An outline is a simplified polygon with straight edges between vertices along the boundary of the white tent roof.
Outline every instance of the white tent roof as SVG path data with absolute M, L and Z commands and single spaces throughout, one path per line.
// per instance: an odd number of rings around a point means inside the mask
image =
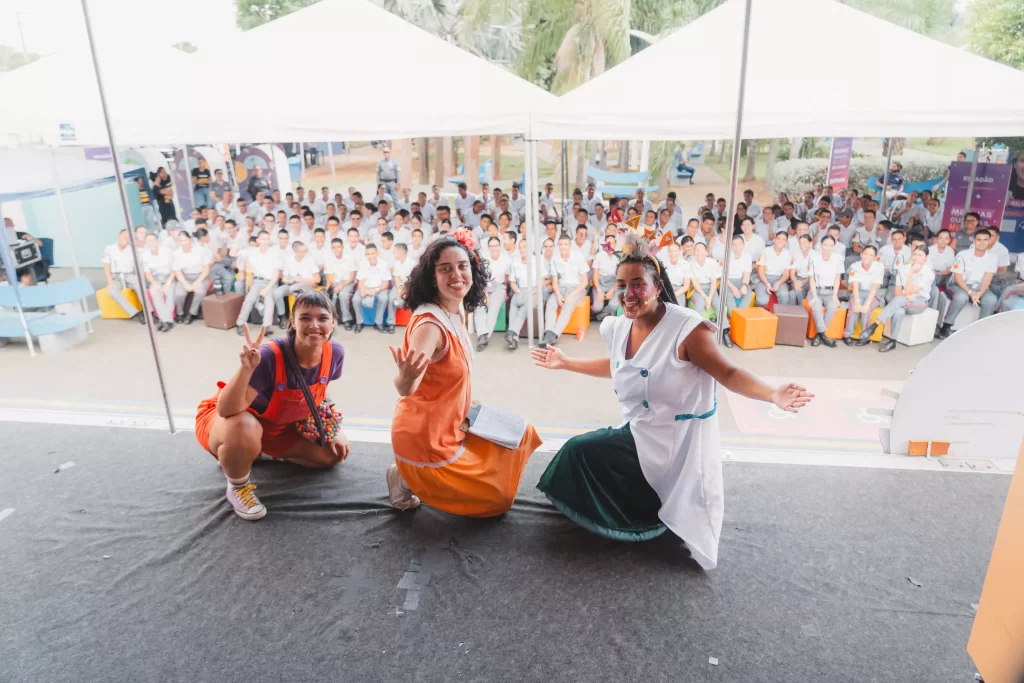
M 0 155 L 0 201 L 16 201 L 55 194 L 56 181 L 53 155 L 48 151 L 1 150 Z M 65 153 L 57 155 L 56 159 L 62 191 L 68 192 L 113 182 L 115 175 L 113 162 L 87 160 L 79 157 L 69 156 Z M 141 167 L 133 165 L 122 165 L 122 173 L 126 176 L 142 173 Z
M 85 44 L 80 43 L 3 75 L 0 79 L 0 144 L 30 143 L 105 146 L 108 142 L 91 54 Z M 119 146 L 180 142 L 196 123 L 161 107 L 162 93 L 184 91 L 188 84 L 177 75 L 190 60 L 185 53 L 172 47 L 136 49 L 108 40 L 99 50 L 107 99 Z M 158 85 L 150 85 L 156 78 Z
M 506 70 L 442 40 L 365 0 L 326 0 L 253 29 L 210 50 L 201 50 L 190 57 L 197 74 L 220 74 L 226 65 L 247 71 L 241 99 L 224 108 L 229 115 L 216 130 L 209 130 L 201 137 L 228 143 L 261 140 L 307 142 L 330 140 L 362 140 L 500 133 L 528 133 L 529 110 L 551 104 L 555 96 Z M 291 60 L 278 59 L 282 49 L 288 49 Z M 414 101 L 409 99 L 409 92 L 419 95 Z
M 747 78 L 742 134 L 744 138 L 778 138 L 796 136 L 978 136 L 1024 135 L 1024 73 L 939 42 L 830 0 L 753 0 Z M 744 13 L 744 0 L 731 0 L 561 98 L 549 109 L 533 115 L 532 134 L 537 139 L 633 139 L 663 140 L 732 138 L 735 126 Z M 832 67 L 857 70 L 857 79 L 834 80 Z M 909 76 L 915 85 L 906 91 Z

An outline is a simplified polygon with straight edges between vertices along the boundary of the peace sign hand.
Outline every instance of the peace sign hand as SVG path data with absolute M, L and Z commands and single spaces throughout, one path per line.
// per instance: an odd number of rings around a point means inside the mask
M 240 363 L 242 371 L 250 374 L 253 373 L 258 366 L 260 361 L 260 350 L 266 329 L 266 326 L 261 326 L 260 332 L 254 343 L 252 340 L 247 325 L 243 325 L 245 339 L 245 343 L 240 353 Z
M 426 368 L 429 363 L 429 359 L 423 352 L 414 350 L 408 353 L 401 347 L 389 346 L 398 369 L 399 378 L 402 383 L 411 385 L 424 373 Z

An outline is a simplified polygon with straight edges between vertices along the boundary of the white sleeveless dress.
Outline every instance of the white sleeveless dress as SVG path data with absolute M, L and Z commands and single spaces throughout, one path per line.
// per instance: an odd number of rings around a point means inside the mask
M 602 339 L 609 350 L 613 387 L 622 407 L 623 424 L 629 423 L 645 479 L 658 494 L 662 505 L 658 514 L 661 521 L 687 544 L 695 560 L 706 570 L 716 567 L 724 507 L 723 480 L 716 409 L 715 382 L 711 376 L 693 364 L 679 360 L 678 349 L 687 336 L 702 323 L 715 328 L 695 311 L 666 303 L 666 314 L 630 360 L 624 358 L 632 321 L 624 317 L 607 317 L 600 326 Z

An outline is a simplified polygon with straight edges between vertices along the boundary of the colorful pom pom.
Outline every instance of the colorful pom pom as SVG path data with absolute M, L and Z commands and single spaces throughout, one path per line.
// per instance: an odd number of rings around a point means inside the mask
M 326 432 L 326 439 L 329 441 L 333 440 L 342 427 L 343 415 L 330 400 L 325 399 L 317 409 Z M 314 414 L 310 414 L 306 419 L 296 423 L 296 429 L 304 438 L 315 442 L 319 436 L 319 432 Z

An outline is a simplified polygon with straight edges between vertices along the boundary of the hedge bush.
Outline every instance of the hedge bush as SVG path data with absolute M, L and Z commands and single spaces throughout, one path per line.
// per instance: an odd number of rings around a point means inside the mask
M 798 201 L 802 192 L 810 190 L 816 182 L 827 184 L 828 159 L 814 158 L 816 159 L 800 159 L 778 162 L 775 166 L 771 191 L 775 194 L 785 191 L 794 202 Z M 905 159 L 893 157 L 903 164 L 903 173 L 909 183 L 944 177 L 950 161 L 924 159 L 917 157 Z M 850 185 L 863 191 L 870 176 L 880 177 L 884 174 L 885 159 L 880 157 L 851 159 Z

